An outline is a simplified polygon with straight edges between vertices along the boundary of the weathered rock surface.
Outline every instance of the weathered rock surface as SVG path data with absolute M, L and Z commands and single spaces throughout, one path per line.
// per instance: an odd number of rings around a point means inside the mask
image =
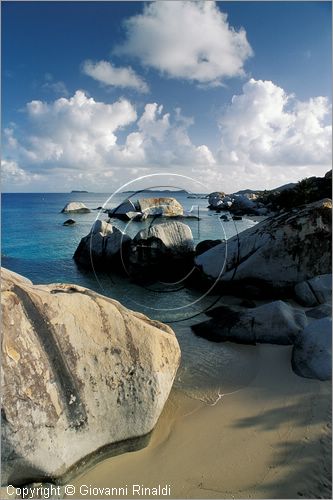
M 327 317 L 332 317 L 332 304 L 330 303 L 326 303 L 315 307 L 306 311 L 306 315 L 308 318 L 321 319 Z
M 194 244 L 191 229 L 184 223 L 177 221 L 172 221 L 153 225 L 146 229 L 139 231 L 134 238 L 127 254 L 129 265 L 129 274 L 138 279 L 150 280 L 163 279 L 167 281 L 170 279 L 184 277 L 189 270 L 193 268 Z
M 183 216 L 184 212 L 182 205 L 174 198 L 164 197 L 158 198 L 143 198 L 138 200 L 138 206 L 140 211 L 147 215 L 168 217 L 172 217 Z
M 247 344 L 266 343 L 285 345 L 293 344 L 298 335 L 307 324 L 307 319 L 304 312 L 293 308 L 285 302 L 279 300 L 241 312 L 227 308 L 220 308 L 216 311 L 212 320 L 192 326 L 192 330 L 200 336 L 216 342 L 228 341 Z
M 194 251 L 193 235 L 190 227 L 183 223 L 178 221 L 171 221 L 166 223 L 156 224 L 151 226 L 138 232 L 132 241 L 136 245 L 145 244 L 146 246 L 150 244 L 154 247 L 157 239 L 160 242 L 161 246 L 165 251 L 170 252 L 175 255 L 178 255 Z
M 112 263 L 121 261 L 121 251 L 130 243 L 131 238 L 120 230 L 105 221 L 97 220 L 94 224 L 89 234 L 82 238 L 74 254 L 74 258 L 77 263 L 87 268 L 105 266 Z
M 195 260 L 197 266 L 205 276 L 231 284 L 254 283 L 262 285 L 267 285 L 276 289 L 292 288 L 298 283 L 322 274 L 327 274 L 331 272 L 331 224 L 332 200 L 325 199 L 300 208 L 269 218 L 200 255 Z
M 2 484 L 23 484 L 62 477 L 75 464 L 83 460 L 89 462 L 97 451 L 113 449 L 114 453 L 127 450 L 153 429 L 169 394 L 180 360 L 180 348 L 171 327 L 149 319 L 142 314 L 130 311 L 117 302 L 79 286 L 59 284 L 35 286 L 10 271 L 2 270 L 2 411 Z
M 208 199 L 209 205 L 209 207 L 213 209 L 217 209 L 222 208 L 222 207 L 224 204 L 223 200 L 225 197 L 225 193 L 221 192 L 214 192 L 210 194 L 209 195 Z
M 296 298 L 299 302 L 301 304 L 309 307 L 331 302 L 332 298 L 332 274 L 324 274 L 326 275 L 315 276 L 315 277 L 297 284 L 295 287 L 295 292 Z
M 321 380 L 327 380 L 331 379 L 332 373 L 332 318 L 325 318 L 312 321 L 300 334 L 293 348 L 292 359 L 292 366 L 294 371 L 299 375 L 308 378 L 313 378 Z
M 62 213 L 90 213 L 91 211 L 84 203 L 80 202 L 70 202 L 66 204 L 66 206 L 62 209 Z
M 133 203 L 129 200 L 126 200 L 117 207 L 113 209 L 107 211 L 109 216 L 109 217 L 118 218 L 122 220 L 130 220 L 136 216 L 141 215 L 143 215 L 141 213 L 137 211 L 137 209 Z M 128 215 L 130 214 L 136 214 L 134 215 Z

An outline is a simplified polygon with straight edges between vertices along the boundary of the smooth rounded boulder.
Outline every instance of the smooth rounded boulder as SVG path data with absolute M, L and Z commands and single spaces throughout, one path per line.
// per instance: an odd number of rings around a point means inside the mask
M 57 284 L 47 285 L 36 285 L 3 268 L 2 273 L 2 400 L 2 484 L 27 484 L 35 481 L 62 480 L 71 470 L 78 472 L 81 466 L 92 464 L 106 452 L 112 454 L 131 450 L 143 445 L 156 423 L 170 392 L 180 361 L 180 348 L 171 328 L 142 314 L 128 310 L 118 302 L 76 285 Z
M 270 287 L 276 290 L 293 290 L 296 284 L 319 275 L 331 273 L 332 200 L 325 199 L 320 201 L 271 217 L 242 232 L 217 246 L 196 257 L 195 261 L 198 268 L 207 278 L 228 284 L 229 289 L 232 284 L 242 288 L 244 283 L 253 283 L 262 286 Z
M 158 198 L 143 198 L 138 200 L 137 205 L 139 210 L 146 216 L 178 217 L 184 215 L 184 211 L 182 205 L 175 198 L 163 197 Z
M 307 317 L 303 311 L 292 307 L 288 304 L 280 300 L 242 311 L 230 309 L 222 307 L 218 309 L 211 320 L 191 326 L 194 333 L 200 336 L 216 342 L 228 341 L 247 344 L 266 343 L 284 345 L 289 345 L 294 343 L 298 335 L 304 328 L 307 324 Z
M 295 373 L 306 378 L 312 378 L 322 380 L 330 380 L 332 376 L 332 318 L 323 318 L 318 320 L 313 320 L 300 334 L 293 348 L 292 357 L 292 367 Z
M 169 221 L 171 222 L 160 223 L 152 225 L 138 232 L 134 238 L 127 252 L 128 272 L 131 276 L 137 279 L 151 280 L 162 279 L 167 281 L 184 277 L 193 267 L 194 245 L 192 232 L 189 226 L 179 221 Z
M 324 275 L 316 276 L 313 278 L 303 282 L 299 283 L 295 286 L 295 292 L 296 300 L 301 304 L 305 306 L 311 307 L 316 306 L 321 304 L 330 303 L 332 299 L 332 274 L 326 274 Z
M 80 265 L 86 268 L 96 267 L 97 268 L 104 267 L 107 271 L 108 266 L 114 264 L 121 264 L 122 256 L 122 252 L 130 242 L 131 238 L 113 225 L 101 220 L 96 220 L 89 234 L 82 238 L 73 256 L 74 260 Z
M 64 213 L 90 213 L 91 211 L 84 203 L 80 202 L 70 202 L 65 205 L 61 212 Z

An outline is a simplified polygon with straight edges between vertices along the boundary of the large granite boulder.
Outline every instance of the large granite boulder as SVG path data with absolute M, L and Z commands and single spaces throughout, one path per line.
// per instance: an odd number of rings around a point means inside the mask
M 128 253 L 129 269 L 130 274 L 138 278 L 161 278 L 161 276 L 174 277 L 183 276 L 187 273 L 188 269 L 193 267 L 194 245 L 191 229 L 184 223 L 177 221 L 171 221 L 166 223 L 156 224 L 151 226 L 138 232 L 134 238 Z
M 224 283 L 228 283 L 228 287 L 248 283 L 263 285 L 277 289 L 292 289 L 298 283 L 322 274 L 327 274 L 331 272 L 331 224 L 332 200 L 325 199 L 269 218 L 263 221 L 196 257 L 195 261 L 198 268 L 206 277 Z
M 89 234 L 82 238 L 74 254 L 75 261 L 82 266 L 87 268 L 96 267 L 94 268 L 103 267 L 107 270 L 107 265 L 114 263 L 118 265 L 122 258 L 122 252 L 130 242 L 131 238 L 116 227 L 102 220 L 96 220 Z
M 37 286 L 9 271 L 3 269 L 2 276 L 2 409 L 1 413 L 2 449 L 2 484 L 24 484 L 34 481 L 62 478 L 74 465 L 91 464 L 106 453 L 110 455 L 131 450 L 143 445 L 154 427 L 168 397 L 180 360 L 180 349 L 176 338 L 170 327 L 127 309 L 118 302 L 76 285 L 57 284 Z
M 324 274 L 326 275 L 315 276 L 315 277 L 297 284 L 295 287 L 295 292 L 296 298 L 300 304 L 311 307 L 326 303 L 331 302 L 332 298 L 332 274 Z
M 179 217 L 184 215 L 184 211 L 182 206 L 175 198 L 163 197 L 158 198 L 145 198 L 139 199 L 137 203 L 139 211 L 143 212 L 147 216 Z
M 90 213 L 91 211 L 84 203 L 80 202 L 70 202 L 66 204 L 66 205 L 62 210 L 61 212 L 64 213 Z
M 211 320 L 191 326 L 194 333 L 200 336 L 216 342 L 228 341 L 246 344 L 267 343 L 285 345 L 293 344 L 299 334 L 307 324 L 307 317 L 303 311 L 292 307 L 288 304 L 279 300 L 242 311 L 238 311 L 231 308 L 218 308 L 218 309 Z
M 332 318 L 325 318 L 312 321 L 300 334 L 293 348 L 292 359 L 292 366 L 294 371 L 299 375 L 308 378 L 313 378 L 321 380 L 327 380 L 331 379 L 332 373 Z
M 163 249 L 167 252 L 175 256 L 177 256 L 194 251 L 194 245 L 192 232 L 189 226 L 179 221 L 171 221 L 169 222 L 152 225 L 147 228 L 142 230 L 137 233 L 133 240 L 133 244 L 137 246 L 144 244 L 146 249 L 150 245 L 155 248 L 155 244 L 160 244 L 161 249 Z

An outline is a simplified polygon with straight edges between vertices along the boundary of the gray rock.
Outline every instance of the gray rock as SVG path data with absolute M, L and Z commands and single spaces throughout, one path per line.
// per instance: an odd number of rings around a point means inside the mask
M 230 208 L 231 211 L 239 211 L 245 213 L 253 213 L 256 211 L 257 207 L 257 203 L 250 199 L 245 195 L 234 195 L 232 205 Z
M 133 240 L 134 245 L 139 244 L 149 244 L 149 241 L 154 241 L 159 240 L 163 245 L 167 251 L 175 255 L 178 255 L 194 251 L 194 245 L 192 232 L 189 226 L 179 221 L 172 221 L 153 225 L 146 229 L 139 231 Z
M 66 205 L 62 210 L 61 212 L 64 213 L 90 213 L 91 211 L 84 203 L 80 202 L 70 202 L 66 204 Z
M 243 312 L 227 308 L 219 308 L 212 314 L 214 315 L 212 320 L 192 326 L 193 331 L 198 335 L 217 342 L 228 341 L 247 344 L 266 343 L 284 345 L 293 344 L 298 335 L 307 324 L 307 319 L 304 312 L 294 308 L 282 301 L 276 301 L 252 308 Z
M 131 211 L 126 213 L 125 216 L 127 220 L 140 221 L 142 220 L 143 216 L 142 212 L 134 211 L 136 212 Z
M 324 274 L 299 283 L 295 287 L 295 292 L 296 298 L 299 302 L 301 304 L 305 306 L 313 306 L 326 303 L 331 302 L 332 298 L 332 274 Z
M 306 316 L 309 318 L 319 319 L 332 316 L 332 305 L 330 304 L 321 304 L 321 305 L 306 311 Z
M 66 220 L 63 224 L 65 226 L 70 226 L 75 224 L 76 222 L 76 221 L 72 219 L 70 219 Z
M 156 224 L 138 232 L 131 244 L 127 254 L 128 272 L 132 277 L 138 280 L 151 281 L 155 281 L 159 279 L 165 282 L 173 282 L 185 277 L 189 271 L 193 268 L 194 244 L 191 229 L 184 223 L 177 221 L 171 221 L 166 223 Z
M 225 193 L 221 192 L 214 192 L 210 194 L 209 195 L 208 200 L 210 208 L 215 209 L 222 208 L 223 204 L 224 206 L 224 202 L 223 200 L 225 197 Z
M 79 264 L 87 268 L 94 267 L 103 267 L 107 270 L 107 266 L 113 262 L 115 262 L 118 266 L 122 251 L 130 242 L 131 238 L 120 230 L 105 221 L 96 220 L 89 234 L 82 238 L 74 254 L 74 260 Z
M 245 282 L 259 283 L 278 289 L 293 288 L 298 283 L 318 275 L 331 273 L 331 220 L 332 204 L 331 200 L 325 199 L 300 208 L 295 212 L 290 211 L 267 219 L 263 221 L 196 257 L 195 262 L 204 275 L 212 279 L 241 286 Z
M 170 327 L 127 309 L 118 302 L 76 285 L 55 284 L 34 286 L 3 268 L 2 273 L 2 399 L 2 484 L 25 484 L 29 482 L 55 480 L 65 477 L 74 465 L 76 475 L 81 469 L 77 466 L 91 466 L 104 450 L 114 454 L 134 449 L 145 440 L 154 427 L 168 397 L 180 360 L 180 351 L 176 337 Z
M 139 210 L 145 214 L 145 215 L 154 216 L 172 217 L 183 216 L 184 212 L 182 205 L 174 198 L 164 197 L 158 198 L 143 198 L 138 200 Z
M 303 377 L 324 380 L 330 380 L 332 375 L 332 318 L 324 318 L 312 322 L 304 329 L 298 337 L 298 339 L 293 348 L 292 357 L 292 365 L 294 372 Z
M 196 245 L 195 251 L 196 255 L 199 255 L 214 247 L 222 242 L 222 240 L 218 239 L 216 240 L 204 240 L 200 242 Z
M 110 217 L 117 218 L 123 220 L 130 220 L 129 216 L 128 218 L 128 213 L 137 213 L 137 210 L 135 206 L 130 200 L 126 200 L 117 207 L 108 211 L 109 218 Z

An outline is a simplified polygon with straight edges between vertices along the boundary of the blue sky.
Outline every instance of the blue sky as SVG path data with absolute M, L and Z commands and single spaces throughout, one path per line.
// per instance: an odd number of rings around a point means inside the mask
M 3 179 L 5 191 L 61 191 L 80 188 L 96 191 L 112 190 L 136 176 L 159 172 L 175 172 L 202 180 L 203 171 L 208 190 L 217 189 L 229 191 L 247 187 L 267 188 L 312 175 L 321 175 L 330 168 L 331 146 L 331 2 L 157 2 L 153 4 L 140 2 L 2 2 L 2 63 Z

